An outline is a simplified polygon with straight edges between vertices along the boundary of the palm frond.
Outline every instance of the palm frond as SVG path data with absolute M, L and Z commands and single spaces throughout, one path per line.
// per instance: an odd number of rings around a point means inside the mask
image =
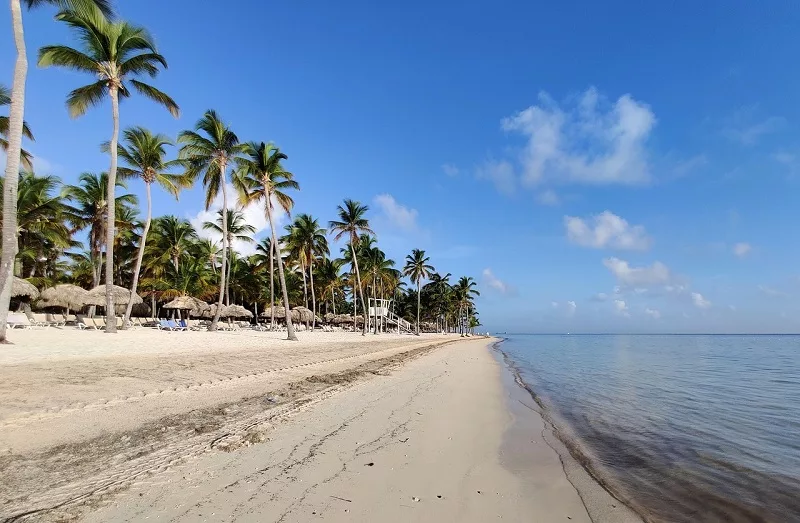
M 152 86 L 136 80 L 131 80 L 131 82 L 138 92 L 144 96 L 166 107 L 173 116 L 177 118 L 180 116 L 180 109 L 174 100 L 165 93 Z

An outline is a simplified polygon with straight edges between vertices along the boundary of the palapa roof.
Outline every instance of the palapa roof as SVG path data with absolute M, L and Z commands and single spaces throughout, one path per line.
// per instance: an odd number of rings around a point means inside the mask
M 34 285 L 27 281 L 18 277 L 14 277 L 12 285 L 12 297 L 19 297 L 26 296 L 33 300 L 39 297 L 39 291 Z
M 106 285 L 102 284 L 90 290 L 88 296 L 87 305 L 106 306 Z M 117 285 L 113 285 L 112 291 L 115 305 L 118 304 L 127 304 L 131 299 L 131 294 L 129 290 Z M 134 294 L 132 299 L 134 304 L 143 303 L 142 299 L 138 294 Z
M 180 296 L 163 306 L 164 309 L 188 310 L 193 316 L 200 316 L 205 311 L 209 310 L 211 307 L 208 303 L 190 296 Z
M 298 315 L 297 321 L 306 322 L 310 322 L 314 320 L 314 315 L 312 311 L 305 307 L 299 306 L 292 309 L 292 319 L 295 320 L 295 316 L 294 313 L 297 312 L 299 316 Z
M 41 292 L 39 306 L 42 307 L 57 307 L 75 309 L 79 309 L 87 304 L 88 300 L 89 291 L 75 285 L 69 284 L 60 284 L 53 287 L 48 288 Z
M 253 313 L 240 305 L 229 305 L 231 306 L 224 307 L 220 315 L 224 317 L 241 318 L 245 317 L 249 318 L 253 316 Z

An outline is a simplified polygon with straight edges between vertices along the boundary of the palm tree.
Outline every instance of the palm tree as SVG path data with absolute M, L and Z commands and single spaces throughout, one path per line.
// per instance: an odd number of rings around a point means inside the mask
M 56 176 L 38 176 L 28 172 L 21 172 L 19 180 L 17 211 L 17 222 L 18 252 L 15 270 L 15 276 L 26 278 L 44 276 L 57 262 L 64 250 L 79 244 L 71 239 L 71 232 L 65 222 L 66 205 L 64 200 L 59 193 L 61 182 Z M 0 177 L 0 191 L 5 180 Z
M 99 8 L 88 7 L 80 12 L 63 10 L 56 18 L 64 22 L 76 32 L 84 47 L 82 51 L 64 45 L 46 46 L 40 50 L 38 63 L 42 67 L 59 66 L 91 74 L 98 79 L 94 83 L 75 89 L 68 95 L 67 106 L 73 118 L 82 116 L 90 106 L 98 105 L 107 95 L 111 98 L 113 130 L 109 148 L 111 158 L 108 179 L 108 189 L 109 199 L 113 199 L 116 184 L 119 124 L 119 97 L 129 97 L 131 93 L 124 82 L 130 78 L 130 84 L 142 95 L 165 107 L 177 118 L 179 114 L 179 107 L 168 95 L 148 84 L 129 77 L 144 75 L 157 76 L 160 67 L 167 68 L 167 63 L 163 56 L 158 53 L 151 37 L 146 30 L 123 21 L 110 21 Z M 113 251 L 115 217 L 113 205 L 108 211 L 106 267 L 106 333 L 116 332 L 116 325 L 113 301 Z
M 146 251 L 149 266 L 161 268 L 153 272 L 161 273 L 166 269 L 166 265 L 170 263 L 177 272 L 182 261 L 186 259 L 193 246 L 193 241 L 197 239 L 197 233 L 189 221 L 172 215 L 156 218 L 151 235 L 151 242 L 148 242 Z
M 437 325 L 439 325 L 439 320 L 444 318 L 445 328 L 446 332 L 446 315 L 447 303 L 451 291 L 451 287 L 449 283 L 449 279 L 452 275 L 448 273 L 443 276 L 438 273 L 434 273 L 429 276 L 429 283 L 425 285 L 425 289 L 429 289 L 432 299 L 437 311 Z
M 137 292 L 139 276 L 146 245 L 146 239 L 152 222 L 152 208 L 151 185 L 155 182 L 177 198 L 180 188 L 185 183 L 179 175 L 167 172 L 176 162 L 166 160 L 166 147 L 172 145 L 171 139 L 161 134 L 154 134 L 142 127 L 132 127 L 123 131 L 123 144 L 118 145 L 118 153 L 125 166 L 117 168 L 120 179 L 135 178 L 141 178 L 145 183 L 147 202 L 147 214 L 138 248 L 138 252 L 132 278 L 131 291 L 132 295 Z M 123 326 L 127 326 L 134 302 L 130 300 L 126 308 L 123 322 Z M 105 144 L 103 148 L 110 147 L 110 144 Z
M 94 266 L 92 282 L 94 287 L 100 284 L 100 277 L 102 262 L 102 249 L 108 236 L 107 231 L 108 223 L 107 218 L 109 214 L 107 194 L 107 173 L 98 174 L 86 172 L 81 174 L 78 179 L 78 185 L 68 185 L 63 188 L 63 196 L 70 204 L 65 213 L 66 220 L 72 225 L 73 232 L 89 228 L 88 242 L 91 256 Z M 131 194 L 125 194 L 115 197 L 116 204 L 114 207 L 116 212 L 121 206 L 137 204 L 137 198 Z M 126 188 L 124 180 L 116 180 L 115 187 Z
M 14 265 L 18 247 L 16 234 L 17 228 L 16 218 L 18 213 L 16 209 L 20 162 L 22 158 L 22 138 L 25 132 L 24 115 L 25 88 L 28 64 L 22 16 L 22 3 L 29 9 L 43 5 L 55 5 L 61 8 L 84 9 L 88 3 L 106 13 L 111 14 L 108 0 L 10 0 L 10 7 L 13 35 L 17 53 L 14 70 L 13 84 L 9 98 L 10 106 L 7 130 L 5 135 L 7 156 L 5 171 L 3 194 L 3 220 L 2 245 L 0 245 L 0 343 L 6 343 L 6 326 L 12 288 Z
M 0 149 L 7 152 L 9 147 L 8 139 L 10 122 L 8 116 L 0 116 Z M 33 172 L 32 155 L 23 149 L 20 149 L 20 163 L 24 169 Z M 11 94 L 9 89 L 0 83 L 0 106 L 6 106 L 11 104 Z M 35 139 L 27 123 L 23 121 L 22 128 L 22 135 L 32 141 Z
M 467 309 L 467 315 L 469 315 L 469 309 L 474 307 L 472 299 L 476 296 L 480 296 L 480 292 L 476 288 L 477 284 L 472 277 L 461 277 L 453 289 L 458 307 L 458 315 L 459 329 L 463 337 L 464 331 L 466 326 L 464 320 L 464 309 Z
M 253 239 L 252 235 L 256 233 L 256 228 L 246 222 L 242 210 L 227 209 L 227 217 L 223 220 L 222 211 L 218 211 L 218 216 L 217 220 L 213 222 L 207 221 L 203 223 L 203 229 L 213 231 L 221 235 L 223 234 L 223 221 L 227 222 L 227 244 L 232 247 L 229 248 L 228 273 L 225 279 L 226 284 L 225 295 L 225 301 L 226 305 L 230 305 L 229 290 L 233 251 L 232 242 L 236 240 L 248 243 L 252 243 Z
M 369 223 L 365 216 L 369 208 L 359 202 L 349 199 L 345 199 L 342 205 L 337 206 L 337 213 L 340 220 L 330 221 L 329 225 L 331 232 L 335 232 L 334 240 L 338 240 L 345 235 L 349 235 L 349 241 L 352 259 L 352 263 L 356 274 L 356 283 L 361 300 L 363 310 L 365 319 L 362 330 L 362 335 L 366 335 L 366 320 L 367 310 L 361 285 L 361 278 L 358 263 L 358 258 L 356 250 L 358 246 L 360 233 L 374 234 L 369 225 Z
M 290 232 L 287 238 L 287 245 L 290 249 L 295 251 L 300 264 L 305 288 L 305 278 L 306 266 L 309 270 L 312 304 L 312 308 L 314 315 L 312 322 L 312 332 L 315 327 L 317 310 L 316 305 L 316 298 L 314 286 L 314 260 L 318 257 L 323 257 L 329 254 L 328 242 L 325 233 L 325 229 L 320 227 L 318 221 L 308 214 L 299 214 L 288 228 Z M 304 295 L 308 294 L 304 290 Z
M 227 213 L 228 207 L 226 186 L 227 182 L 227 171 L 230 164 L 235 161 L 242 152 L 242 148 L 236 135 L 220 118 L 214 110 L 208 110 L 196 124 L 194 131 L 182 131 L 177 140 L 183 144 L 180 151 L 180 157 L 186 168 L 186 178 L 194 180 L 202 174 L 206 195 L 205 207 L 209 209 L 215 198 L 222 192 L 222 240 L 220 285 L 216 311 L 209 330 L 216 331 L 223 303 L 227 269 Z
M 324 301 L 330 300 L 332 307 L 332 311 L 335 316 L 336 312 L 336 301 L 337 293 L 345 286 L 344 278 L 340 272 L 343 261 L 323 258 L 317 272 L 320 280 L 322 281 L 321 294 L 321 299 Z
M 271 309 L 271 315 L 270 330 L 274 329 L 274 307 L 275 303 L 274 290 L 274 265 L 275 249 L 271 238 L 265 238 L 262 242 L 257 245 L 256 250 L 259 261 L 258 270 L 263 270 L 265 263 L 265 257 L 268 261 L 270 282 L 270 295 L 269 302 Z
M 276 258 L 286 313 L 287 334 L 288 340 L 297 341 L 289 312 L 290 306 L 282 258 L 278 244 L 277 234 L 273 216 L 273 201 L 289 214 L 294 203 L 292 199 L 285 191 L 289 189 L 299 189 L 299 184 L 293 179 L 294 175 L 283 168 L 282 161 L 289 158 L 272 144 L 249 142 L 244 147 L 245 155 L 237 161 L 238 169 L 236 180 L 237 189 L 240 195 L 240 203 L 244 206 L 254 202 L 263 202 L 271 230 L 271 239 L 277 254 Z
M 420 336 L 420 314 L 421 304 L 420 300 L 421 292 L 421 280 L 430 276 L 436 270 L 429 264 L 430 258 L 425 256 L 425 250 L 413 249 L 411 254 L 406 256 L 406 263 L 403 269 L 403 274 L 411 279 L 417 285 L 417 300 L 416 323 L 416 334 Z

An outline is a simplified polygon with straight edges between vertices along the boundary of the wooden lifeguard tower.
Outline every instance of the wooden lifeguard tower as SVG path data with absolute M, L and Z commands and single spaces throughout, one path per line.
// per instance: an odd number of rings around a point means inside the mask
M 364 320 L 367 321 L 367 330 L 376 334 L 380 332 L 388 332 L 392 330 L 398 333 L 412 333 L 413 331 L 410 323 L 397 315 L 392 310 L 392 300 L 386 299 L 368 298 L 368 316 Z

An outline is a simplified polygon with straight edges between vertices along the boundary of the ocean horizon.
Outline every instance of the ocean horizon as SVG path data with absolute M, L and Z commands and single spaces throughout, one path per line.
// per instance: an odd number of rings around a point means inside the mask
M 800 521 L 800 444 L 795 437 L 800 429 L 800 368 L 796 356 L 800 351 L 800 336 L 783 334 L 728 335 L 664 334 L 509 334 L 496 346 L 572 454 L 607 489 L 649 521 L 691 522 L 720 521 L 745 522 Z

